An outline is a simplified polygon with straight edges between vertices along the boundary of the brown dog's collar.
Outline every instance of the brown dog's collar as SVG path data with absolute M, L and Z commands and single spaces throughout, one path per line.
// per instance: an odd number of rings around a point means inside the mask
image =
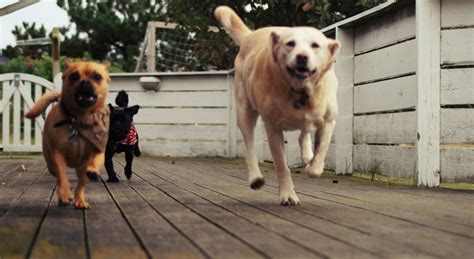
M 293 106 L 295 109 L 299 109 L 309 104 L 309 96 L 306 91 L 305 89 L 299 90 L 297 90 L 290 86 L 289 88 L 291 92 L 296 94 L 300 95 L 300 98 L 297 100 L 293 102 Z
M 55 123 L 54 126 L 54 127 L 58 127 L 69 124 L 69 130 L 68 139 L 72 139 L 73 138 L 77 135 L 76 122 L 76 118 L 73 114 L 69 112 L 62 101 L 60 103 L 61 112 L 62 111 L 66 118 Z
M 68 111 L 64 104 L 60 101 L 60 106 L 61 110 L 65 116 L 65 119 L 59 121 L 54 124 L 54 127 L 59 127 L 65 125 L 69 125 L 69 129 L 68 140 L 72 139 L 78 135 L 81 135 L 81 137 L 88 141 L 96 148 L 101 152 L 104 152 L 107 143 L 108 137 L 108 133 L 109 119 L 110 113 L 109 109 L 106 105 L 98 111 L 85 117 L 83 116 L 78 119 L 75 115 Z

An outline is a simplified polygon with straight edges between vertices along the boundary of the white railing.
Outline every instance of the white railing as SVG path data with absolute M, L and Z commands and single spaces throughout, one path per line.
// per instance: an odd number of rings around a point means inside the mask
M 3 151 L 24 152 L 36 152 L 41 151 L 42 135 L 42 130 L 44 126 L 44 115 L 32 120 L 28 119 L 24 117 L 25 113 L 30 109 L 36 100 L 46 92 L 55 88 L 53 83 L 37 76 L 19 73 L 0 74 L 0 88 L 2 91 L 2 98 L 0 102 L 0 112 L 2 115 L 2 137 L 1 146 Z

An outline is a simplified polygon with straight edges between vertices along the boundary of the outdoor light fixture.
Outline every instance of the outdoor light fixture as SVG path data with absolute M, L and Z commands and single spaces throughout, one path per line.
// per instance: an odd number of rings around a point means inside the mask
M 144 90 L 145 89 L 147 91 L 158 91 L 160 87 L 160 83 L 161 81 L 158 77 L 150 76 L 146 76 L 144 77 L 140 77 L 139 80 L 140 83 Z

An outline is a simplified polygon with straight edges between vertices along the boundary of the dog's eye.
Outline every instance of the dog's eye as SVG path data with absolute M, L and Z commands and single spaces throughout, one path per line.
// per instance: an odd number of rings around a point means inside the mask
M 318 48 L 319 48 L 319 44 L 318 44 L 314 42 L 314 43 L 311 44 L 311 46 L 313 49 Z
M 296 43 L 294 43 L 296 42 L 292 40 L 288 42 L 287 41 L 286 46 L 290 47 L 294 47 Z
M 97 81 L 100 81 L 102 78 L 103 77 L 99 74 L 95 73 L 93 76 L 93 79 Z
M 76 72 L 72 73 L 69 77 L 69 80 L 75 82 L 73 81 L 77 81 L 79 78 L 80 77 L 78 72 Z

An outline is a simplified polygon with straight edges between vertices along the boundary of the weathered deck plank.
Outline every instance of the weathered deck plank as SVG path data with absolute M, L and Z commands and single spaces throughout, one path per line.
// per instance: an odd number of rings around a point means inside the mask
M 134 176 L 130 181 L 123 179 L 120 183 L 90 182 L 85 192 L 92 209 L 84 211 L 68 207 L 57 207 L 54 178 L 48 174 L 43 159 L 24 159 L 17 160 L 0 159 L 0 178 L 4 184 L 0 188 L 0 258 L 7 258 L 197 258 L 319 258 L 340 257 L 377 258 L 383 257 L 436 258 L 472 258 L 474 254 L 474 193 L 468 192 L 424 189 L 405 187 L 390 187 L 359 179 L 329 175 L 312 181 L 302 174 L 292 174 L 302 205 L 295 207 L 279 207 L 277 182 L 272 164 L 262 164 L 262 171 L 267 181 L 263 190 L 253 191 L 248 187 L 246 169 L 242 160 L 203 158 L 139 158 L 134 162 Z M 120 157 L 116 164 L 118 172 L 123 172 Z M 75 174 L 71 171 L 72 186 L 76 183 Z M 21 169 L 20 164 L 26 165 L 28 172 Z M 331 182 L 335 179 L 339 180 L 337 184 Z
M 41 174 L 41 172 L 45 170 L 45 166 L 43 162 L 39 160 L 33 161 L 23 160 L 19 160 L 15 159 L 13 160 L 0 160 L 3 164 L 7 165 L 7 170 L 2 172 L 0 176 L 3 176 L 0 181 L 1 182 L 0 189 L 0 217 L 5 214 L 8 210 Z M 28 171 L 23 171 L 22 164 L 27 170 Z
M 134 178 L 133 183 L 122 181 L 117 184 L 107 184 L 117 202 L 133 227 L 142 240 L 152 257 L 167 258 L 204 258 L 204 255 L 194 246 L 192 242 L 185 238 L 176 227 L 146 200 L 142 193 L 143 190 L 147 184 L 140 179 Z
M 307 204 L 292 210 L 287 208 L 283 208 L 275 203 L 277 195 L 264 190 L 258 192 L 254 192 L 249 189 L 245 180 L 233 177 L 232 178 L 222 177 L 225 172 L 225 165 L 215 173 L 215 177 L 209 177 L 207 181 L 201 176 L 188 177 L 188 181 L 197 181 L 199 186 L 244 204 L 249 205 L 260 210 L 258 213 L 273 215 L 281 219 L 295 224 L 288 234 L 293 236 L 292 232 L 299 228 L 305 228 L 350 246 L 350 250 L 353 255 L 358 255 L 364 257 L 388 255 L 392 252 L 396 252 L 399 255 L 419 254 L 421 252 L 401 246 L 394 245 L 393 242 L 384 241 L 361 228 L 356 228 L 346 225 L 344 220 L 339 223 L 329 217 L 319 217 L 306 212 L 300 208 L 308 208 Z M 191 169 L 179 176 L 205 172 L 209 173 L 212 169 L 207 168 L 200 166 L 195 162 L 189 163 Z M 309 239 L 302 238 L 298 238 L 299 241 L 307 240 L 310 247 L 316 247 L 328 244 L 324 237 L 314 237 Z M 338 248 L 332 252 L 325 247 L 321 248 L 319 251 L 329 252 L 329 256 L 345 256 L 343 249 L 343 245 L 339 244 Z M 316 210 L 330 209 L 334 210 L 333 206 L 319 206 L 315 205 Z M 186 167 L 187 162 L 179 161 L 179 168 Z M 270 206 L 262 206 L 266 201 L 273 200 Z M 161 167 L 167 167 L 162 162 Z M 306 199 L 304 203 L 309 203 Z
M 107 257 L 114 258 L 147 258 L 147 255 L 123 216 L 104 184 L 101 182 L 90 182 L 86 188 L 86 198 L 92 208 L 85 211 L 86 232 L 90 256 L 93 258 L 103 258 Z
M 327 198 L 340 199 L 335 201 L 340 202 L 345 199 L 362 201 L 367 204 L 372 204 L 376 206 L 378 210 L 382 209 L 386 209 L 388 214 L 404 217 L 396 213 L 402 213 L 408 211 L 412 211 L 417 214 L 411 216 L 420 216 L 423 221 L 428 219 L 425 217 L 435 218 L 453 223 L 474 227 L 474 217 L 465 217 L 466 213 L 470 214 L 474 213 L 472 205 L 468 201 L 474 201 L 474 193 L 459 192 L 444 190 L 427 190 L 397 186 L 393 187 L 382 186 L 379 184 L 373 184 L 364 180 L 359 182 L 365 185 L 355 184 L 358 181 L 351 178 L 339 178 L 339 184 L 320 184 L 320 179 L 312 180 L 303 175 L 294 174 L 294 179 L 298 188 L 301 185 L 303 192 L 311 191 L 313 195 L 322 195 Z M 230 175 L 246 180 L 245 168 L 235 166 L 226 170 Z M 218 167 L 222 167 L 228 161 L 219 159 Z M 271 179 L 276 179 L 274 174 L 267 175 Z M 441 222 L 433 222 L 433 225 L 439 225 Z M 394 206 L 403 208 L 403 210 L 396 209 Z M 419 199 L 420 196 L 426 197 L 423 199 Z M 447 228 L 451 229 L 452 225 Z
M 40 170 L 34 171 L 30 169 L 29 173 L 40 176 L 36 178 L 12 205 L 0 219 L 0 257 L 5 258 L 24 258 L 31 253 L 31 248 L 33 245 L 38 231 L 51 202 L 55 184 L 49 175 L 44 172 L 45 165 L 41 162 Z M 0 191 L 0 196 L 3 197 L 4 193 Z
M 142 187 L 140 191 L 143 196 L 148 202 L 178 228 L 199 247 L 203 251 L 205 251 L 206 255 L 215 258 L 236 258 L 240 257 L 251 258 L 262 258 L 263 256 L 259 253 L 214 224 L 210 223 L 207 219 L 196 213 L 187 206 L 172 196 L 162 189 L 163 184 L 155 179 L 145 179 L 148 185 Z M 130 181 L 130 185 L 135 187 L 136 181 Z
M 49 204 L 49 208 L 41 225 L 38 236 L 32 249 L 31 256 L 34 258 L 82 258 L 86 257 L 86 246 L 84 228 L 84 215 L 81 211 L 75 210 L 70 207 L 57 207 L 57 191 L 55 191 L 54 195 Z M 72 186 L 76 186 L 77 180 L 71 181 Z M 54 182 L 54 177 L 48 175 Z
M 429 222 L 416 222 L 419 211 L 412 213 L 404 213 L 403 216 L 399 216 L 400 206 L 395 207 L 387 199 L 388 205 L 382 206 L 382 203 L 375 205 L 375 206 L 366 201 L 362 201 L 347 194 L 332 194 L 325 191 L 314 191 L 318 186 L 305 183 L 301 181 L 296 183 L 298 193 L 300 193 L 300 198 L 307 203 L 322 206 L 323 204 L 323 208 L 312 207 L 303 206 L 306 210 L 312 211 L 313 216 L 322 217 L 342 224 L 350 227 L 354 227 L 360 230 L 366 230 L 372 235 L 394 241 L 416 250 L 420 250 L 428 254 L 434 255 L 445 252 L 445 256 L 453 255 L 458 256 L 467 256 L 466 252 L 470 253 L 474 253 L 470 245 L 474 240 L 472 237 L 472 227 L 460 225 L 452 222 L 440 221 L 435 219 L 430 221 L 428 217 L 422 217 Z M 221 160 L 215 168 L 219 170 L 218 178 L 245 186 L 247 185 L 245 177 L 241 172 L 239 176 L 225 177 L 227 173 L 235 174 L 240 171 L 235 168 L 229 170 Z M 277 193 L 276 181 L 274 174 L 266 174 L 267 184 L 267 188 L 262 191 Z M 437 236 L 437 240 L 443 243 L 434 248 L 429 240 L 429 236 Z M 413 239 L 407 239 L 406 236 L 410 236 L 418 240 L 417 236 L 426 238 L 420 243 L 413 244 Z M 194 163 L 190 163 L 195 172 L 199 172 L 199 166 Z M 206 165 L 207 172 L 211 172 L 212 165 L 208 162 Z M 462 213 L 466 219 L 466 215 L 472 215 L 473 211 Z M 187 162 L 185 160 L 177 162 L 184 166 Z M 461 233 L 457 233 L 449 229 L 450 226 Z M 448 251 L 454 247 L 457 247 L 456 252 Z M 446 229 L 440 229 L 438 224 L 442 224 Z M 379 211 L 381 207 L 387 211 L 384 213 Z M 298 191 L 302 184 L 304 191 Z M 428 214 L 433 211 L 434 207 L 427 211 Z M 300 211 L 302 207 L 295 208 Z M 395 195 L 394 199 L 400 198 Z M 242 166 L 240 170 L 245 171 Z M 410 200 L 405 199 L 408 204 Z M 259 196 L 264 195 L 259 192 Z M 386 210 L 390 207 L 390 211 Z
M 321 257 L 321 254 L 309 248 L 300 245 L 282 235 L 269 231 L 260 225 L 254 223 L 251 219 L 242 217 L 233 211 L 225 207 L 223 203 L 228 202 L 220 195 L 216 195 L 193 184 L 174 177 L 170 178 L 166 177 L 171 175 L 170 171 L 165 173 L 161 169 L 159 175 L 150 171 L 151 167 L 150 168 L 138 169 L 138 177 L 154 181 L 170 195 L 177 199 L 194 211 L 214 224 L 225 230 L 229 233 L 253 248 L 265 257 L 286 258 L 293 256 L 298 257 L 308 257 L 317 256 Z M 214 202 L 217 198 L 218 202 Z M 255 214 L 250 216 L 255 217 Z

